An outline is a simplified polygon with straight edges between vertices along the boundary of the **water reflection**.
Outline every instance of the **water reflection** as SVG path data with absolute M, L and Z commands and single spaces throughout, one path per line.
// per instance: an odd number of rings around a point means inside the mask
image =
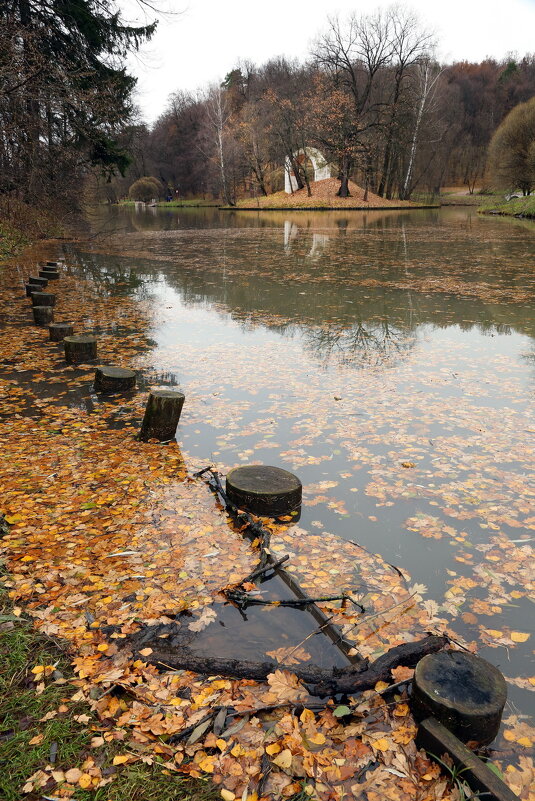
M 347 540 L 356 539 L 430 588 L 428 597 L 459 635 L 478 642 L 484 656 L 497 663 L 506 658 L 510 676 L 526 676 L 527 648 L 496 649 L 486 633 L 509 627 L 528 632 L 527 600 L 515 570 L 503 574 L 499 591 L 486 583 L 484 565 L 489 553 L 494 574 L 524 560 L 517 552 L 530 535 L 525 520 L 531 502 L 528 487 L 533 455 L 529 445 L 529 400 L 534 378 L 531 358 L 535 336 L 535 226 L 477 216 L 467 208 L 410 212 L 220 212 L 216 209 L 153 209 L 149 213 L 115 208 L 98 226 L 114 236 L 96 239 L 71 255 L 78 271 L 90 275 L 106 297 L 131 296 L 153 309 L 143 320 L 145 375 L 156 384 L 178 385 L 190 400 L 179 434 L 189 457 L 203 465 L 216 460 L 223 469 L 249 461 L 262 461 L 294 470 L 310 490 L 304 504 L 301 525 L 307 533 L 327 531 Z M 526 706 L 519 684 L 510 692 L 516 703 Z M 506 599 L 514 586 L 519 594 L 513 606 Z

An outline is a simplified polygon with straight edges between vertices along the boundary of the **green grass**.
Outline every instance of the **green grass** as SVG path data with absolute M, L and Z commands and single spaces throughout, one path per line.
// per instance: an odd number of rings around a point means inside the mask
M 90 750 L 90 740 L 94 734 L 87 725 L 74 720 L 74 715 L 82 713 L 91 714 L 87 706 L 66 701 L 77 691 L 69 682 L 73 677 L 68 658 L 52 641 L 36 632 L 30 621 L 14 617 L 9 603 L 0 586 L 0 749 L 4 768 L 0 773 L 0 797 L 5 801 L 37 801 L 46 795 L 54 797 L 58 794 L 55 788 L 42 790 L 23 795 L 21 788 L 30 776 L 50 763 L 51 747 L 57 748 L 54 768 L 64 770 L 80 766 L 88 755 L 104 767 L 111 767 L 114 754 L 124 753 L 124 746 L 119 743 Z M 77 801 L 180 801 L 220 801 L 221 797 L 216 787 L 208 782 L 167 775 L 160 765 L 136 764 L 110 769 L 118 775 L 110 785 L 94 790 L 77 789 L 73 797 Z M 34 675 L 30 670 L 36 665 L 56 665 L 56 679 L 61 674 L 68 681 L 64 684 L 48 683 L 43 692 L 38 695 Z M 57 715 L 49 721 L 39 722 L 47 713 L 56 711 L 62 703 L 68 704 L 68 712 Z M 30 745 L 30 740 L 42 734 L 42 739 L 38 744 Z
M 502 196 L 501 200 L 494 199 L 481 204 L 478 210 L 482 214 L 496 213 L 508 216 L 521 216 L 535 218 L 535 196 L 526 197 L 505 201 Z

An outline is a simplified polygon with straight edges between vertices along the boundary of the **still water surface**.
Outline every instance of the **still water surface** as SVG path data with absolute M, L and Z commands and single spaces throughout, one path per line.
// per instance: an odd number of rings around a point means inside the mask
M 295 471 L 306 487 L 300 529 L 317 534 L 323 531 L 357 542 L 407 572 L 413 582 L 425 585 L 433 613 L 460 636 L 478 643 L 479 651 L 517 683 L 508 687 L 513 709 L 529 710 L 532 638 L 516 643 L 534 628 L 528 589 L 534 570 L 531 552 L 535 521 L 533 389 L 535 381 L 535 224 L 479 216 L 467 208 L 406 212 L 220 212 L 214 209 L 112 209 L 93 217 L 93 238 L 75 247 L 72 255 L 85 273 L 113 293 L 126 293 L 149 304 L 146 334 L 151 343 L 139 362 L 148 383 L 180 387 L 189 399 L 177 434 L 187 459 L 201 467 L 213 460 L 221 470 L 256 460 Z

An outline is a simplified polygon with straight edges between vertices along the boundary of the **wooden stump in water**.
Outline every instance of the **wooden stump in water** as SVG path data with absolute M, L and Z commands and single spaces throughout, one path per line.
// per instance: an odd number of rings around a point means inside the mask
M 69 364 L 73 364 L 86 363 L 97 359 L 97 340 L 95 336 L 89 335 L 77 335 L 75 336 L 68 336 L 64 338 L 65 358 Z
M 185 398 L 183 393 L 173 390 L 151 390 L 149 396 L 139 436 L 140 440 L 146 442 L 151 439 L 156 439 L 162 442 L 174 439 Z
M 47 325 L 53 322 L 54 317 L 53 306 L 33 306 L 32 309 L 34 321 L 36 325 Z
M 59 262 L 57 261 L 46 261 L 46 265 L 44 266 L 53 267 L 57 267 L 59 266 Z
M 48 279 L 47 278 L 30 276 L 27 283 L 30 284 L 34 284 L 44 288 L 46 287 L 48 283 Z
M 44 278 L 48 280 L 55 280 L 59 279 L 59 272 L 54 270 L 48 270 L 44 269 L 39 271 L 39 277 Z
M 226 492 L 230 500 L 238 507 L 247 511 L 263 516 L 275 517 L 288 515 L 300 509 L 302 498 L 302 485 L 299 479 L 293 474 L 287 471 L 276 467 L 260 465 L 240 466 L 230 471 L 226 478 Z
M 28 283 L 25 285 L 26 295 L 27 297 L 31 297 L 32 293 L 40 291 L 44 288 L 43 286 L 36 284 L 32 282 L 33 283 Z
M 414 673 L 412 703 L 415 716 L 419 721 L 432 715 L 463 742 L 475 741 L 481 744 L 489 744 L 497 735 L 507 695 L 505 680 L 499 670 L 485 660 L 468 652 L 445 651 L 425 656 L 418 664 Z
M 49 325 L 49 331 L 50 341 L 58 342 L 62 341 L 67 336 L 72 336 L 74 331 L 74 325 L 69 323 L 63 323 L 59 322 Z
M 53 294 L 40 291 L 33 291 L 30 296 L 32 301 L 32 306 L 55 306 L 56 296 Z
M 94 385 L 95 390 L 107 394 L 123 393 L 133 389 L 136 383 L 136 372 L 130 369 L 110 366 L 101 366 L 96 369 Z

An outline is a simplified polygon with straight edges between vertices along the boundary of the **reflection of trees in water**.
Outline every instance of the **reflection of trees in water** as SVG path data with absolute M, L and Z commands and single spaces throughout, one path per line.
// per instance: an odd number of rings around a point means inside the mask
M 417 340 L 410 330 L 393 327 L 386 318 L 376 320 L 358 321 L 348 328 L 336 326 L 325 328 L 312 328 L 304 331 L 305 350 L 322 360 L 326 367 L 332 360 L 344 365 L 359 366 L 383 366 L 394 365 L 407 356 Z

